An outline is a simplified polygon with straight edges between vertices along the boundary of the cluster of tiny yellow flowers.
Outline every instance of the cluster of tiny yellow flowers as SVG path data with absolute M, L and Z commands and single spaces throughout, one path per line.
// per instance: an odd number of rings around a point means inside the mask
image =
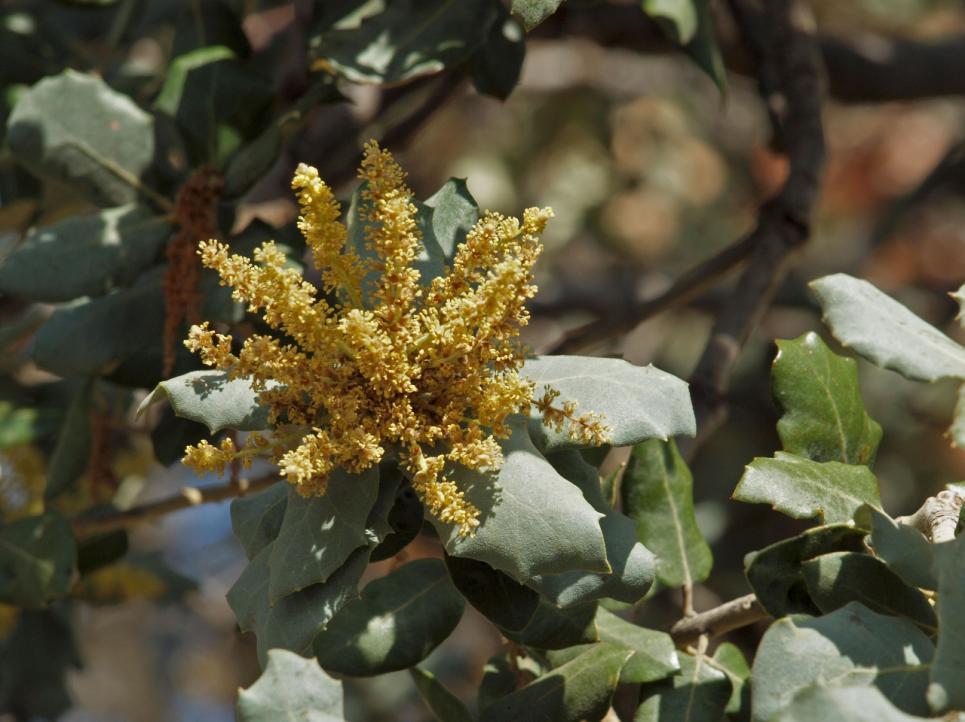
M 234 460 L 248 464 L 252 456 L 271 455 L 288 481 L 306 496 L 324 494 L 327 476 L 338 466 L 356 474 L 378 463 L 387 452 L 395 457 L 432 515 L 470 535 L 479 523 L 478 512 L 451 477 L 452 464 L 486 472 L 499 469 L 503 458 L 497 439 L 509 436 L 508 416 L 530 411 L 535 385 L 519 374 L 525 357 L 516 340 L 529 315 L 524 303 L 535 294 L 531 269 L 542 248 L 538 238 L 552 214 L 549 209 L 527 209 L 521 222 L 489 211 L 477 222 L 457 249 L 449 271 L 425 284 L 414 264 L 422 248 L 416 209 L 402 171 L 390 154 L 369 142 L 360 171 L 365 254 L 348 246 L 339 204 L 313 167 L 299 165 L 292 183 L 302 212 L 298 222 L 332 303 L 285 262 L 285 256 L 269 241 L 254 252 L 254 261 L 230 253 L 226 244 L 211 240 L 198 246 L 203 265 L 218 271 L 223 285 L 232 285 L 234 296 L 285 338 L 250 335 L 235 354 L 231 337 L 216 333 L 205 324 L 193 326 L 185 343 L 208 365 L 228 371 L 231 378 L 248 378 L 268 409 L 274 437 L 251 434 L 241 450 L 228 438 L 218 448 L 205 442 L 188 448 L 184 462 L 199 472 L 221 471 Z M 576 416 L 572 402 L 556 409 L 545 395 L 538 406 L 547 422 L 557 427 L 569 422 L 580 440 L 604 443 L 608 431 L 595 415 Z

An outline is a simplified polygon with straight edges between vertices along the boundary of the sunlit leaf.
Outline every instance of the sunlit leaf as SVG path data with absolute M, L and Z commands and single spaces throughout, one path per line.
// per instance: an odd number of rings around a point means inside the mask
M 670 636 L 664 632 L 645 628 L 627 621 L 601 607 L 596 612 L 596 621 L 601 641 L 626 647 L 633 650 L 633 655 L 626 663 L 621 674 L 621 683 L 646 683 L 666 678 L 680 669 L 680 664 L 674 644 Z
M 548 17 L 557 11 L 563 0 L 512 0 L 511 9 L 513 14 L 519 17 L 527 31 L 532 29 L 543 21 Z
M 731 684 L 724 673 L 710 664 L 706 657 L 679 653 L 680 672 L 671 678 L 643 686 L 641 690 L 641 703 L 634 717 L 634 722 L 718 722 L 722 717 L 731 695 Z
M 731 683 L 731 696 L 725 709 L 728 720 L 735 722 L 744 722 L 750 719 L 750 694 L 751 670 L 743 653 L 736 645 L 730 642 L 723 642 L 716 650 L 713 657 L 715 667 L 727 675 Z
M 792 702 L 773 718 L 774 722 L 827 722 L 831 720 L 847 720 L 851 722 L 923 722 L 924 718 L 908 715 L 896 708 L 877 688 L 864 686 L 832 687 L 817 684 L 805 689 L 795 696 Z
M 927 694 L 928 703 L 933 712 L 943 712 L 949 709 L 965 709 L 965 646 L 961 643 L 965 636 L 965 621 L 962 617 L 962 610 L 965 606 L 965 536 L 959 536 L 953 541 L 932 545 L 938 577 L 938 604 L 939 632 L 936 652 Z
M 192 420 L 207 426 L 211 435 L 225 429 L 248 431 L 264 430 L 268 425 L 268 410 L 259 404 L 258 396 L 246 379 L 229 379 L 227 372 L 210 370 L 192 372 L 163 381 L 142 401 L 138 409 L 139 414 L 153 404 L 167 399 L 178 416 Z
M 303 722 L 343 722 L 343 696 L 342 683 L 328 676 L 314 659 L 306 659 L 284 649 L 273 649 L 268 654 L 268 662 L 261 677 L 249 688 L 240 690 L 236 709 L 238 722 L 275 722 L 281 719 L 299 720 Z

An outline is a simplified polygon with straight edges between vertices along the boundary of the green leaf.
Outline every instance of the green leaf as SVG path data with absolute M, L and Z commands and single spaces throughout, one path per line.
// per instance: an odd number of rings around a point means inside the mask
M 485 709 L 499 699 L 515 691 L 519 687 L 547 672 L 543 657 L 530 656 L 525 648 L 515 647 L 512 651 L 512 657 L 506 647 L 490 658 L 485 665 L 477 697 L 477 709 Z
M 426 248 L 426 257 L 417 259 L 416 266 L 422 275 L 422 283 L 426 284 L 433 278 L 442 274 L 453 257 L 458 246 L 464 242 L 469 231 L 476 223 L 480 215 L 478 205 L 469 190 L 465 179 L 451 178 L 435 193 L 424 202 L 416 203 L 418 210 L 416 221 L 423 238 L 423 243 Z
M 229 379 L 227 371 L 203 370 L 191 372 L 161 382 L 141 403 L 137 411 L 138 416 L 151 405 L 167 399 L 177 416 L 204 424 L 212 435 L 222 430 L 231 429 L 246 431 L 265 430 L 268 425 L 268 409 L 259 404 L 258 395 L 246 379 Z
M 810 284 L 824 312 L 824 321 L 828 324 L 839 341 L 879 366 L 896 371 L 910 379 L 932 381 L 947 377 L 965 378 L 965 348 L 942 333 L 869 283 L 844 274 L 835 274 L 818 279 Z
M 807 688 L 794 697 L 793 701 L 774 718 L 774 722 L 827 722 L 831 720 L 848 720 L 848 722 L 923 722 L 923 718 L 906 714 L 896 709 L 877 688 L 860 686 L 840 687 L 830 687 L 817 684 Z
M 600 719 L 607 711 L 614 691 L 619 681 L 621 670 L 632 652 L 624 647 L 602 643 L 593 646 L 572 660 L 534 681 L 525 687 L 500 698 L 480 712 L 480 722 L 515 722 L 519 720 L 552 720 L 556 722 L 577 722 L 588 719 Z
M 103 208 L 136 201 L 141 183 L 140 179 L 150 167 L 154 154 L 154 135 L 152 117 L 142 110 L 128 97 L 114 91 L 98 77 L 67 70 L 59 75 L 42 79 L 29 90 L 21 95 L 8 120 L 7 133 L 8 146 L 16 159 L 36 175 L 63 183 L 87 196 Z
M 172 232 L 170 220 L 155 215 L 143 206 L 131 204 L 86 215 L 78 215 L 32 231 L 18 248 L 0 263 L 0 292 L 33 301 L 50 302 L 66 301 L 82 296 L 102 295 L 117 286 L 128 285 L 153 262 Z
M 333 71 L 354 83 L 397 83 L 434 73 L 467 60 L 480 43 L 496 15 L 494 4 L 486 0 L 443 0 L 439 3 L 416 0 L 396 0 L 379 13 L 365 18 L 358 27 L 332 30 L 311 38 L 311 55 L 315 62 L 314 67 Z
M 772 616 L 779 617 L 794 613 L 818 614 L 819 610 L 810 597 L 800 569 L 804 562 L 820 555 L 838 551 L 863 551 L 864 531 L 849 524 L 836 524 L 809 529 L 795 537 L 771 545 L 759 551 L 749 553 L 745 558 L 746 576 L 759 601 Z
M 693 503 L 691 474 L 673 442 L 653 440 L 635 445 L 622 480 L 623 508 L 636 523 L 637 535 L 644 545 L 656 554 L 658 562 L 656 572 L 657 578 L 667 586 L 690 586 L 706 579 L 711 569 L 713 560 L 710 549 L 697 527 Z
M 873 611 L 907 618 L 919 625 L 927 633 L 932 634 L 937 631 L 937 619 L 931 605 L 919 590 L 907 585 L 881 561 L 867 554 L 856 552 L 834 552 L 802 563 L 802 573 L 811 597 L 822 613 L 827 614 L 853 601 L 860 602 Z
M 480 525 L 472 537 L 460 537 L 458 528 L 429 517 L 449 554 L 483 561 L 523 584 L 539 574 L 556 574 L 576 569 L 604 572 L 611 572 L 605 556 L 605 544 L 599 521 L 601 516 L 584 498 L 579 489 L 558 474 L 533 445 L 526 431 L 524 419 L 511 419 L 512 436 L 501 443 L 505 460 L 495 481 L 484 475 L 457 465 L 453 471 L 466 498 L 480 510 Z M 551 506 L 546 504 L 547 499 L 553 499 Z
M 49 512 L 39 516 L 28 517 L 0 527 L 0 602 L 26 608 L 42 608 L 51 600 L 64 596 L 69 592 L 75 572 L 76 560 L 76 546 L 69 523 L 57 512 Z
M 953 541 L 932 545 L 938 577 L 938 605 L 939 633 L 936 652 L 927 694 L 928 703 L 933 712 L 943 712 L 949 709 L 965 709 L 965 646 L 962 642 L 965 637 L 965 619 L 961 616 L 965 603 L 965 536 L 959 536 Z
M 695 4 L 695 0 L 643 0 L 642 4 L 644 12 L 658 23 L 665 34 L 675 42 L 681 45 L 686 45 L 694 39 L 698 26 L 698 13 Z
M 621 682 L 635 684 L 651 682 L 669 677 L 680 669 L 680 664 L 673 640 L 668 634 L 636 625 L 600 607 L 595 615 L 601 641 L 629 648 L 634 651 L 621 672 Z
M 863 506 L 855 516 L 855 522 L 862 528 L 871 530 L 868 542 L 876 554 L 900 577 L 910 586 L 932 590 L 937 589 L 938 584 L 934 568 L 933 547 L 919 530 L 913 527 L 896 522 L 881 511 L 870 506 Z
M 376 501 L 379 487 L 378 467 L 373 467 L 357 475 L 349 474 L 340 468 L 330 474 L 325 495 L 308 498 L 301 496 L 294 486 L 289 485 L 288 499 L 281 527 L 273 545 L 270 558 L 269 604 L 274 605 L 281 598 L 317 583 L 325 582 L 332 573 L 342 566 L 353 552 L 369 543 L 365 532 L 366 520 Z
M 360 598 L 350 602 L 315 640 L 314 650 L 323 668 L 351 676 L 370 676 L 407 668 L 422 660 L 451 633 L 461 618 L 464 606 L 462 598 L 452 585 L 442 562 L 434 559 L 422 559 L 407 563 L 363 588 Z
M 779 350 L 772 369 L 772 390 L 783 415 L 776 426 L 785 451 L 819 462 L 830 461 L 871 466 L 883 430 L 865 411 L 859 387 L 856 362 L 833 353 L 816 333 L 808 333 L 797 339 L 776 341 Z
M 952 444 L 960 449 L 965 449 L 965 383 L 958 390 L 956 406 L 955 406 L 953 422 L 948 432 L 951 439 Z
M 865 503 L 877 508 L 881 506 L 877 479 L 867 466 L 829 462 L 820 463 L 782 452 L 777 452 L 774 458 L 756 458 L 747 467 L 732 497 L 736 500 L 751 503 L 768 503 L 775 509 L 795 518 L 807 519 L 817 517 L 827 523 L 844 522 L 851 520 L 858 508 Z
M 480 93 L 504 100 L 510 95 L 517 84 L 521 73 L 526 51 L 525 32 L 520 23 L 503 10 L 500 5 L 501 14 L 493 23 L 482 45 L 472 57 L 470 64 L 471 80 Z
M 240 690 L 236 710 L 238 722 L 276 722 L 281 719 L 298 720 L 302 722 L 340 722 L 344 719 L 342 683 L 328 676 L 314 659 L 305 659 L 291 652 L 280 649 L 273 649 L 268 654 L 268 663 L 261 677 L 249 688 Z
M 430 672 L 418 667 L 413 667 L 409 671 L 417 690 L 431 712 L 439 722 L 472 722 L 472 717 L 462 702 L 453 694 Z
M 709 0 L 693 0 L 697 13 L 697 25 L 696 32 L 692 40 L 682 47 L 684 51 L 693 61 L 715 84 L 721 93 L 726 93 L 727 87 L 727 76 L 717 38 Z
M 752 669 L 752 707 L 755 720 L 770 720 L 791 703 L 798 692 L 817 682 L 835 686 L 875 685 L 894 705 L 912 714 L 926 713 L 925 692 L 928 682 L 928 672 L 934 652 L 932 642 L 908 620 L 876 614 L 855 601 L 830 614 L 819 618 L 789 617 L 778 620 L 766 632 L 758 648 Z
M 253 558 L 277 537 L 282 525 L 288 500 L 289 484 L 283 481 L 279 481 L 263 491 L 256 494 L 237 498 L 231 502 L 230 511 L 233 532 L 241 543 L 249 560 Z
M 256 634 L 258 657 L 263 666 L 266 662 L 268 649 L 283 648 L 305 656 L 311 654 L 313 641 L 318 634 L 347 603 L 358 596 L 357 585 L 368 564 L 369 549 L 365 548 L 356 550 L 343 565 L 322 584 L 317 584 L 283 598 L 273 605 L 269 605 L 268 590 L 270 572 L 268 562 L 273 544 L 269 544 L 251 561 L 237 581 L 228 592 L 227 598 L 242 631 L 252 631 Z
M 424 508 L 422 503 L 408 481 L 403 479 L 396 489 L 394 502 L 387 516 L 387 521 L 392 531 L 385 536 L 379 544 L 372 550 L 371 560 L 375 562 L 390 558 L 398 553 L 417 537 L 422 528 L 424 515 Z
M 526 361 L 522 374 L 536 382 L 535 396 L 541 396 L 545 385 L 562 392 L 557 402 L 576 401 L 578 414 L 592 412 L 603 415 L 603 420 L 612 430 L 610 443 L 614 446 L 631 445 L 650 438 L 666 439 L 675 435 L 694 435 L 695 422 L 687 384 L 674 376 L 650 366 L 634 366 L 620 359 L 573 356 L 543 356 Z M 547 452 L 581 445 L 570 439 L 567 428 L 559 432 L 543 425 L 535 409 L 530 429 L 537 446 Z
M 531 30 L 557 11 L 563 0 L 512 0 L 511 6 L 511 10 L 513 14 L 519 17 L 527 31 Z
M 540 595 L 534 590 L 515 581 L 505 574 L 480 561 L 444 555 L 446 566 L 454 585 L 470 604 L 496 625 L 510 631 L 521 631 L 528 625 L 540 603 Z
M 750 720 L 750 684 L 751 670 L 744 655 L 737 646 L 729 642 L 723 642 L 716 650 L 713 657 L 714 666 L 725 673 L 731 682 L 731 695 L 726 707 L 727 719 L 733 722 L 742 722 Z
M 87 469 L 91 448 L 91 400 L 95 383 L 93 379 L 88 379 L 80 385 L 69 405 L 54 448 L 47 465 L 47 475 L 44 493 L 46 499 L 52 499 L 76 481 Z
M 634 717 L 635 722 L 720 722 L 731 695 L 731 685 L 726 675 L 710 664 L 706 657 L 679 653 L 680 672 L 672 678 L 643 686 L 641 690 L 642 701 Z
M 542 599 L 524 630 L 518 632 L 503 628 L 500 630 L 505 637 L 519 644 L 543 650 L 558 650 L 577 645 L 599 642 L 600 636 L 596 623 L 597 602 L 589 602 L 560 609 Z

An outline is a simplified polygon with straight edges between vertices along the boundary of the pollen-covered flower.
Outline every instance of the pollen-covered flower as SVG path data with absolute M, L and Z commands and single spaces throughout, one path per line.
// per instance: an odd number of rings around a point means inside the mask
M 306 496 L 324 493 L 328 475 L 337 467 L 360 473 L 388 455 L 396 459 L 432 515 L 470 535 L 479 522 L 477 509 L 466 500 L 452 472 L 454 464 L 486 472 L 498 470 L 503 460 L 497 439 L 509 436 L 508 416 L 530 411 L 534 384 L 519 374 L 525 358 L 516 338 L 529 317 L 524 303 L 536 293 L 531 270 L 542 249 L 538 238 L 553 213 L 548 209 L 527 209 L 521 222 L 489 211 L 468 232 L 445 275 L 423 280 L 414 264 L 423 248 L 416 208 L 402 171 L 390 154 L 372 141 L 366 145 L 360 175 L 364 249 L 351 248 L 338 201 L 314 168 L 300 164 L 291 183 L 301 208 L 299 223 L 329 299 L 288 265 L 273 242 L 262 245 L 251 260 L 231 253 L 226 245 L 213 239 L 198 246 L 203 265 L 218 271 L 223 285 L 232 285 L 234 297 L 262 316 L 280 336 L 251 335 L 235 352 L 232 338 L 212 331 L 207 324 L 193 326 L 185 343 L 208 365 L 227 371 L 232 378 L 248 378 L 267 408 L 274 436 L 251 435 L 240 450 L 229 441 L 216 448 L 205 442 L 188 448 L 184 462 L 198 471 L 222 471 L 235 458 L 270 454 L 287 480 Z M 572 402 L 557 409 L 545 396 L 538 409 L 555 426 L 571 423 L 579 439 L 605 441 L 606 429 L 595 416 L 577 417 Z

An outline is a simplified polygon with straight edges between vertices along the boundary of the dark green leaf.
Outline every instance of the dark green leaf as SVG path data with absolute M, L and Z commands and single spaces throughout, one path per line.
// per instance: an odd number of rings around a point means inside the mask
M 621 683 L 646 683 L 663 679 L 677 672 L 681 668 L 673 641 L 668 634 L 633 624 L 602 608 L 597 609 L 596 621 L 601 641 L 626 647 L 634 651 L 621 672 Z
M 645 13 L 652 18 L 657 21 L 664 33 L 675 42 L 684 46 L 693 40 L 698 28 L 698 13 L 695 3 L 703 0 L 643 0 L 642 4 Z
M 666 439 L 675 435 L 694 435 L 695 421 L 686 382 L 651 366 L 634 366 L 620 359 L 573 356 L 544 356 L 527 360 L 522 373 L 536 383 L 535 396 L 541 396 L 546 385 L 561 392 L 558 402 L 573 401 L 578 403 L 576 414 L 592 412 L 602 415 L 604 423 L 611 428 L 611 444 L 615 446 L 631 445 L 650 438 Z M 558 432 L 542 424 L 538 413 L 534 409 L 531 431 L 538 447 L 547 452 L 581 445 L 571 439 L 567 429 Z
M 965 536 L 959 536 L 953 541 L 933 545 L 933 550 L 938 577 L 938 603 L 939 633 L 936 653 L 927 694 L 928 703 L 933 712 L 943 712 L 949 709 L 965 709 L 965 620 L 962 616 L 962 611 L 965 607 Z
M 480 722 L 516 722 L 520 720 L 552 720 L 556 722 L 576 722 L 601 719 L 609 707 L 611 698 L 620 678 L 621 669 L 632 653 L 624 647 L 602 643 L 592 646 L 577 657 L 519 690 L 503 696 L 481 711 Z
M 872 530 L 867 541 L 876 554 L 900 577 L 911 586 L 933 590 L 937 588 L 937 580 L 934 568 L 932 546 L 920 531 L 913 527 L 898 523 L 879 510 L 866 505 L 857 512 L 854 519 L 860 528 Z
M 679 653 L 680 672 L 672 678 L 646 685 L 641 688 L 641 703 L 634 717 L 634 722 L 717 722 L 721 720 L 731 694 L 731 685 L 726 675 L 710 664 L 706 657 Z
M 906 714 L 895 708 L 877 688 L 864 686 L 830 687 L 819 684 L 815 684 L 796 695 L 790 705 L 786 707 L 774 718 L 774 722 L 828 722 L 832 720 L 846 720 L 850 722 L 923 722 L 923 718 Z
M 844 274 L 836 274 L 818 279 L 810 284 L 824 312 L 824 321 L 828 324 L 839 341 L 879 366 L 896 371 L 911 379 L 931 381 L 949 377 L 965 378 L 965 348 L 942 333 L 869 283 Z
M 59 513 L 49 512 L 41 516 L 28 517 L 0 527 L 0 602 L 27 608 L 37 608 L 45 606 L 49 600 L 64 596 L 69 592 L 75 572 L 76 560 L 76 548 L 74 538 L 69 524 Z
M 837 551 L 862 551 L 864 531 L 847 524 L 836 524 L 810 529 L 795 537 L 781 541 L 756 552 L 749 553 L 745 558 L 746 575 L 759 601 L 772 616 L 779 617 L 794 613 L 816 613 L 820 612 L 809 596 L 801 571 L 802 563 L 817 556 Z
M 691 474 L 673 442 L 652 440 L 635 445 L 623 476 L 622 489 L 624 511 L 636 522 L 637 535 L 647 548 L 653 550 L 657 557 L 657 578 L 667 586 L 690 586 L 707 578 L 713 562 L 710 549 L 697 527 L 694 513 Z
M 375 562 L 390 558 L 398 553 L 417 537 L 422 527 L 424 514 L 424 508 L 422 503 L 408 481 L 403 479 L 396 490 L 394 502 L 388 514 L 387 521 L 392 530 L 372 551 L 371 560 Z
M 421 697 L 438 722 L 472 722 L 472 717 L 460 700 L 447 689 L 431 672 L 418 667 L 414 667 L 409 670 L 410 674 Z
M 778 620 L 766 632 L 757 651 L 752 670 L 752 702 L 755 719 L 770 720 L 791 703 L 797 693 L 818 681 L 834 686 L 874 685 L 895 705 L 912 714 L 926 713 L 925 692 L 928 682 L 928 672 L 934 652 L 933 644 L 917 627 L 907 620 L 876 614 L 858 603 L 853 602 L 838 610 L 820 618 L 789 617 Z
M 467 60 L 480 43 L 496 15 L 495 4 L 485 0 L 444 0 L 440 2 L 427 2 L 423 0 L 396 0 L 379 13 L 365 18 L 358 27 L 332 30 L 311 38 L 311 51 L 316 67 L 336 72 L 350 81 L 365 83 L 398 83 L 424 75 L 436 73 Z
M 262 675 L 250 688 L 240 690 L 236 710 L 238 722 L 276 722 L 283 719 L 305 722 L 343 722 L 343 696 L 342 683 L 325 674 L 314 659 L 306 659 L 284 649 L 273 649 L 268 654 L 268 662 Z
M 563 0 L 512 0 L 511 7 L 512 13 L 520 18 L 527 31 L 531 30 L 551 15 L 557 11 Z
M 277 537 L 282 525 L 286 510 L 290 485 L 283 481 L 279 481 L 260 493 L 233 499 L 230 509 L 232 527 L 235 535 L 241 543 L 249 560 L 253 558 Z
M 77 567 L 79 575 L 84 575 L 119 560 L 127 553 L 129 545 L 127 531 L 122 529 L 83 539 L 77 542 Z
M 555 650 L 599 641 L 600 635 L 596 623 L 597 602 L 591 602 L 575 605 L 564 609 L 560 609 L 542 599 L 524 630 L 518 632 L 507 629 L 500 630 L 505 637 L 519 644 L 538 649 Z
M 67 301 L 82 296 L 102 295 L 115 287 L 129 284 L 152 263 L 172 232 L 172 224 L 166 219 L 155 215 L 145 207 L 131 204 L 86 215 L 74 216 L 31 232 L 20 246 L 0 264 L 0 292 L 34 301 L 51 302 Z
M 421 559 L 409 563 L 372 582 L 362 590 L 360 598 L 349 603 L 315 639 L 314 650 L 323 668 L 351 676 L 370 676 L 407 668 L 422 660 L 451 633 L 461 618 L 464 606 L 462 598 L 452 585 L 442 562 L 434 559 Z
M 731 682 L 731 695 L 726 708 L 727 719 L 733 722 L 745 722 L 751 719 L 751 709 L 750 682 L 751 670 L 744 655 L 737 646 L 729 642 L 724 642 L 716 650 L 713 657 L 714 666 L 725 673 Z
M 822 613 L 829 613 L 852 601 L 860 602 L 873 611 L 908 618 L 932 635 L 937 629 L 937 618 L 929 602 L 919 590 L 907 585 L 881 561 L 867 554 L 855 552 L 836 552 L 817 557 L 802 564 L 802 573 L 811 597 Z
M 204 439 L 215 445 L 220 443 L 219 434 L 212 438 L 202 424 L 178 417 L 171 407 L 162 409 L 159 422 L 151 431 L 151 441 L 155 457 L 162 466 L 168 466 L 178 463 L 183 459 L 185 448 L 189 445 L 194 445 Z
M 71 485 L 86 471 L 91 449 L 91 401 L 94 385 L 94 378 L 80 384 L 68 408 L 67 413 L 58 435 L 57 441 L 47 466 L 47 479 L 44 494 L 46 499 L 52 499 Z
M 953 445 L 961 449 L 965 449 L 965 383 L 959 389 L 957 396 L 957 402 L 955 408 L 953 422 L 948 432 Z
M 454 585 L 470 604 L 499 627 L 515 632 L 523 630 L 533 617 L 540 602 L 540 595 L 535 591 L 515 581 L 505 574 L 480 561 L 446 555 L 445 562 Z
M 697 25 L 696 32 L 692 40 L 682 47 L 684 51 L 693 61 L 715 84 L 721 93 L 725 93 L 727 88 L 727 80 L 726 71 L 718 43 L 709 0 L 693 0 L 697 13 Z
M 508 650 L 504 649 L 489 659 L 484 667 L 477 700 L 477 708 L 482 709 L 489 707 L 497 700 L 513 692 L 519 687 L 542 675 L 547 671 L 542 659 L 527 654 L 527 650 L 521 647 L 514 647 L 511 656 Z
M 773 458 L 756 458 L 747 467 L 733 495 L 734 500 L 752 503 L 768 503 L 775 509 L 795 518 L 807 519 L 817 517 L 825 523 L 845 522 L 851 520 L 858 508 L 866 503 L 879 509 L 881 505 L 877 479 L 867 466 L 827 462 L 822 463 L 778 451 Z
M 167 399 L 178 416 L 204 424 L 212 435 L 226 429 L 249 431 L 264 430 L 268 425 L 268 410 L 259 404 L 258 395 L 246 379 L 229 379 L 227 372 L 210 370 L 192 372 L 163 381 L 142 401 L 137 411 L 138 415 L 153 404 Z
M 856 361 L 833 354 L 817 334 L 809 333 L 793 341 L 777 340 L 779 352 L 773 364 L 772 385 L 774 396 L 784 414 L 776 426 L 785 451 L 816 461 L 838 461 L 843 463 L 871 465 L 883 430 L 865 411 L 858 382 Z
M 470 66 L 472 81 L 478 92 L 504 100 L 511 94 L 519 79 L 526 51 L 525 32 L 519 22 L 503 11 L 500 17 L 493 22 L 483 44 L 472 57 Z
M 373 467 L 357 475 L 349 474 L 339 467 L 329 477 L 325 495 L 305 498 L 290 484 L 283 521 L 269 558 L 270 575 L 269 588 L 269 604 L 274 605 L 281 598 L 315 584 L 325 582 L 329 576 L 342 566 L 353 552 L 369 543 L 365 530 L 367 519 L 377 498 L 379 486 L 378 467 Z
M 154 153 L 154 136 L 152 119 L 129 98 L 111 89 L 98 77 L 68 70 L 57 76 L 44 78 L 21 96 L 8 120 L 7 139 L 9 147 L 17 160 L 37 175 L 64 183 L 86 195 L 103 208 L 136 201 L 141 183 L 140 179 L 151 165 Z
M 417 203 L 418 211 L 416 221 L 423 238 L 425 249 L 425 257 L 416 260 L 416 267 L 421 271 L 423 284 L 428 283 L 434 277 L 442 274 L 453 257 L 458 245 L 464 242 L 469 231 L 478 220 L 480 215 L 478 205 L 468 189 L 465 179 L 452 178 L 423 203 Z
M 209 0 L 196 6 L 180 8 L 175 26 L 171 57 L 175 58 L 200 48 L 210 46 L 226 46 L 241 58 L 250 55 L 251 49 L 240 18 L 226 0 Z

